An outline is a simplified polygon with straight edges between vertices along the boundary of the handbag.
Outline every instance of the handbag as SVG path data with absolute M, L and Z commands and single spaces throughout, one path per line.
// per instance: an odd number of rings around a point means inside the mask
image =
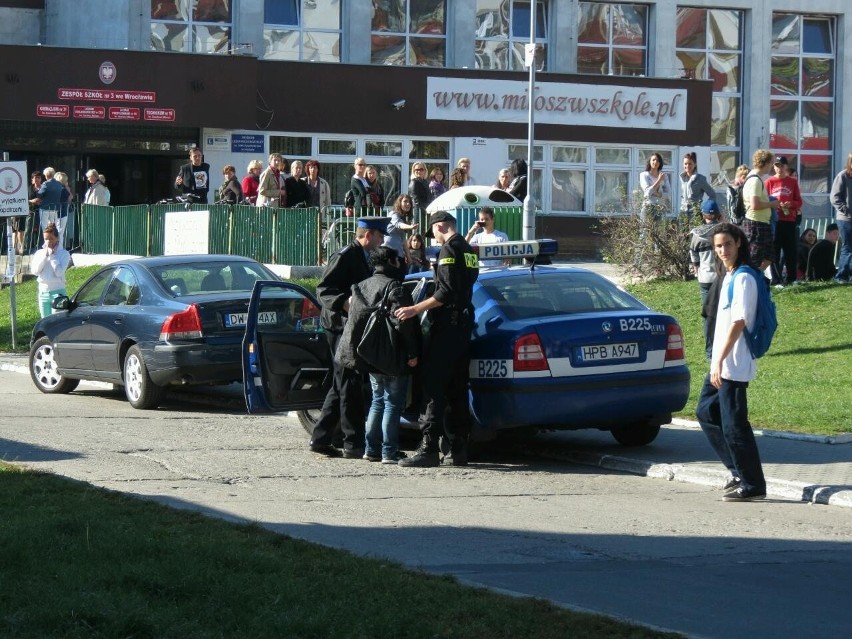
M 378 305 L 370 314 L 365 325 L 363 333 L 357 347 L 356 352 L 372 371 L 391 376 L 397 376 L 406 372 L 407 362 L 407 354 L 400 334 L 391 316 L 389 299 L 391 288 L 395 282 L 390 282 L 386 287 Z

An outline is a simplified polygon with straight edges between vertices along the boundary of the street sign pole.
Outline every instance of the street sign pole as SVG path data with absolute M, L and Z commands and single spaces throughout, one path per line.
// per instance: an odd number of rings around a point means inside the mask
M 17 263 L 14 242 L 14 235 L 11 217 L 6 217 L 8 257 L 6 277 L 7 276 L 9 280 L 10 290 L 9 289 L 10 311 L 11 344 L 12 350 L 16 349 L 16 286 L 15 282 L 16 274 L 16 265 Z
M 530 17 L 530 42 L 525 51 L 525 63 L 529 66 L 528 107 L 528 137 L 527 144 L 528 148 L 527 169 L 527 193 L 523 203 L 523 219 L 522 240 L 535 240 L 535 200 L 533 194 L 533 169 L 534 147 L 534 119 L 535 97 L 534 93 L 535 85 L 536 59 L 536 10 L 537 0 L 533 0 L 529 3 L 531 8 Z

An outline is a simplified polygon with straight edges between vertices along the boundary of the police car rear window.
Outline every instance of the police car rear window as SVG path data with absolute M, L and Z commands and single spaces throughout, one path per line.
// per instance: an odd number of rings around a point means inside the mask
M 528 277 L 494 277 L 480 283 L 486 292 L 498 305 L 504 314 L 511 320 L 614 310 L 644 310 L 645 306 L 604 278 L 592 273 L 545 273 L 538 272 Z

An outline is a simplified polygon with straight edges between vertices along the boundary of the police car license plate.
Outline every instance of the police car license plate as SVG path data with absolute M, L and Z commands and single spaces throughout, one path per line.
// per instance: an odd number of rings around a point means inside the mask
M 580 361 L 585 362 L 609 361 L 614 360 L 634 358 L 639 356 L 638 343 L 622 343 L 606 344 L 585 346 L 577 348 L 577 356 Z
M 244 327 L 247 319 L 247 313 L 227 313 L 223 316 L 225 327 Z M 273 324 L 277 323 L 277 312 L 271 311 L 267 311 L 258 313 L 258 324 Z

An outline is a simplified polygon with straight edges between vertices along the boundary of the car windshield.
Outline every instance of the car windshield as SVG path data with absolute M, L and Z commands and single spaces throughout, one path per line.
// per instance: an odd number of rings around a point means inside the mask
M 152 269 L 153 274 L 158 278 L 166 290 L 170 291 L 175 297 L 198 294 L 227 291 L 250 292 L 256 280 L 268 280 L 273 278 L 259 264 L 248 262 L 229 262 L 199 261 L 195 262 L 162 266 Z
M 588 272 L 557 272 L 535 271 L 524 277 L 510 276 L 488 278 L 480 283 L 488 295 L 495 301 L 505 315 L 511 320 L 525 319 L 557 315 L 616 310 L 646 310 L 641 303 L 606 279 L 596 274 Z

